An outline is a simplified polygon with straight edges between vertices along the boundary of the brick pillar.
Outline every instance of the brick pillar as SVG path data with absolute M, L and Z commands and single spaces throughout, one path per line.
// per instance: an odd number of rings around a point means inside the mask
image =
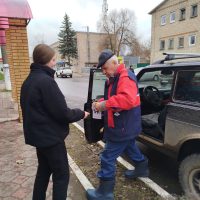
M 27 33 L 26 24 L 26 20 L 20 19 L 9 19 L 9 22 L 10 28 L 6 30 L 6 47 L 8 59 L 8 63 L 10 67 L 10 73 L 12 89 L 12 96 L 14 100 L 18 103 L 18 107 L 20 119 L 21 122 L 22 120 L 22 116 L 20 104 L 20 94 L 21 86 L 23 82 L 27 76 L 29 72 L 30 66 L 29 56 L 28 45 Z

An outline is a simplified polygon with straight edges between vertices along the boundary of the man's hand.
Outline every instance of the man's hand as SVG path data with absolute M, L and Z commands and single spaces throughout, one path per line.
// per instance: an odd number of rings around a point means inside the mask
M 84 119 L 85 119 L 91 114 L 85 111 L 85 114 Z
M 105 102 L 107 101 L 104 101 L 100 102 L 94 102 L 92 105 L 92 106 L 96 111 L 100 112 L 106 110 L 105 106 Z

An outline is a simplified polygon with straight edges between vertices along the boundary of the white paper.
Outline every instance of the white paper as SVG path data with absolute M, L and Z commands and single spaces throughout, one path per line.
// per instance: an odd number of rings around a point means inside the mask
M 93 109 L 93 119 L 102 119 L 102 113 L 97 111 Z

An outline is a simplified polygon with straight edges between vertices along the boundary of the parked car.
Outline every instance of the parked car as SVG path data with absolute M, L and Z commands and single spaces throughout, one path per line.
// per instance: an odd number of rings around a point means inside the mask
M 179 163 L 179 180 L 183 190 L 190 199 L 200 199 L 200 61 L 185 61 L 173 63 L 165 62 L 170 60 L 182 58 L 187 59 L 196 57 L 200 57 L 200 55 L 178 55 L 165 54 L 167 55 L 165 59 L 142 69 L 137 75 L 140 96 L 141 98 L 142 124 L 142 132 L 137 139 L 137 140 L 150 147 L 169 156 Z M 96 80 L 99 74 L 102 74 L 101 70 L 91 69 L 88 92 L 88 98 L 85 106 L 85 110 L 91 113 L 90 117 L 84 120 L 85 136 L 89 143 L 97 142 L 98 140 L 102 139 L 103 133 L 103 113 L 95 113 L 92 109 L 92 102 L 97 99 L 103 96 L 103 90 L 104 84 L 99 84 L 99 80 Z M 146 77 L 152 77 L 152 73 L 160 77 L 152 80 L 144 78 Z M 105 81 L 102 77 L 102 82 Z
M 63 77 L 61 78 L 65 77 L 69 77 L 72 78 L 73 76 L 73 72 L 71 68 L 69 67 L 61 67 L 57 69 L 56 72 L 56 76 L 59 77 Z
M 135 75 L 136 75 L 143 69 L 145 68 L 143 67 L 139 67 L 141 68 L 135 68 L 134 71 Z

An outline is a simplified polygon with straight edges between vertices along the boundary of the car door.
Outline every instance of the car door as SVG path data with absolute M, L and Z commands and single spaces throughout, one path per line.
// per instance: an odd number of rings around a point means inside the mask
M 181 70 L 177 72 L 177 76 L 173 94 L 173 101 L 168 107 L 168 112 L 166 122 L 166 131 L 167 133 L 165 138 L 167 144 L 173 148 L 185 140 L 189 139 L 195 139 L 197 136 L 199 139 L 200 115 L 200 67 L 195 69 L 187 70 Z
M 105 74 L 104 76 L 101 70 L 97 69 L 91 69 L 90 72 L 89 83 L 88 92 L 88 96 L 87 101 L 84 106 L 84 110 L 90 113 L 90 116 L 86 119 L 84 121 L 84 127 L 86 140 L 90 143 L 94 143 L 102 139 L 103 137 L 103 113 L 99 112 L 96 112 L 92 107 L 92 103 L 95 101 L 97 101 L 104 97 L 104 87 L 106 79 L 106 78 Z

